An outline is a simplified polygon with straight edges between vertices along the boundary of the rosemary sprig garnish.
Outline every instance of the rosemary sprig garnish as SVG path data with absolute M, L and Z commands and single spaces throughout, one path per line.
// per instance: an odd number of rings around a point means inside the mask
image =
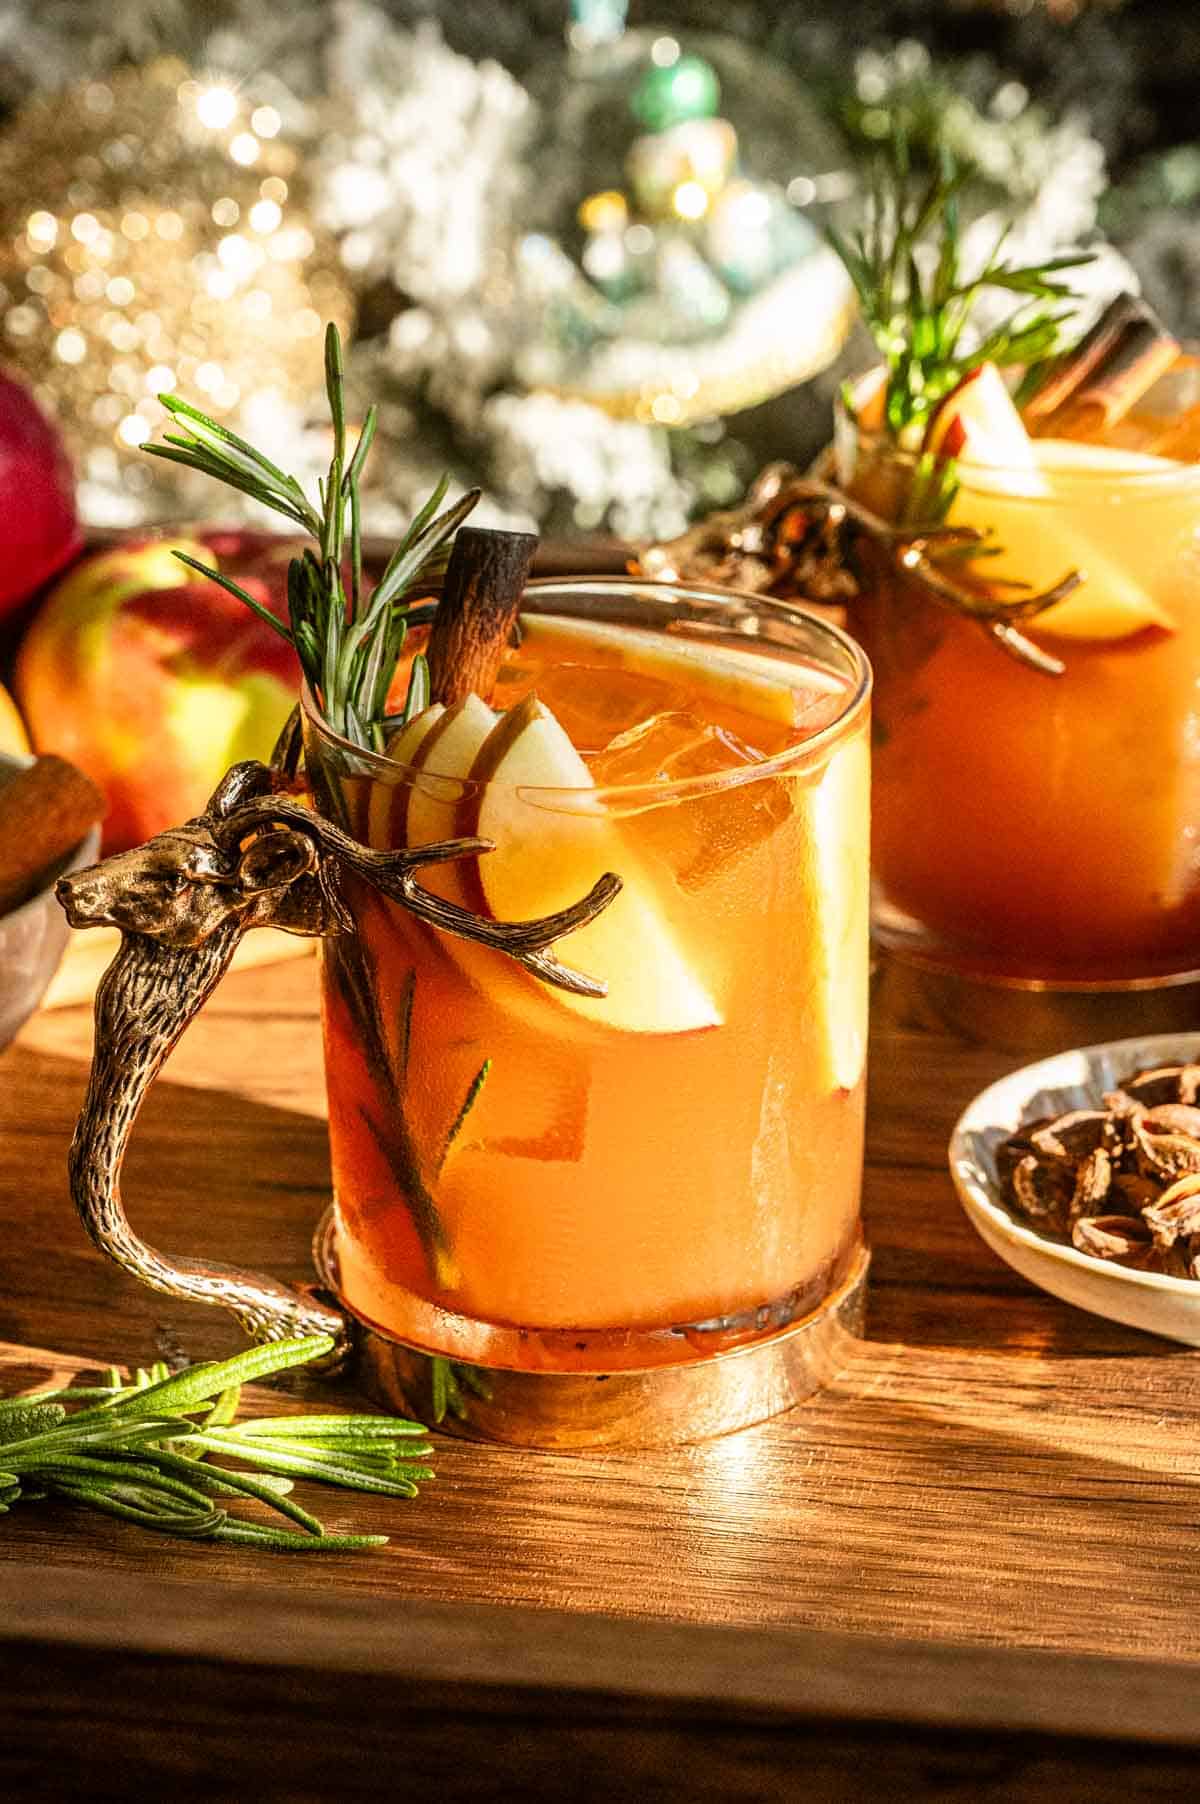
M 377 429 L 377 408 L 369 408 L 352 452 L 348 443 L 342 349 L 337 329 L 330 323 L 325 338 L 325 379 L 333 430 L 333 451 L 327 478 L 319 484 L 319 505 L 314 506 L 295 477 L 288 475 L 246 441 L 174 394 L 159 395 L 176 428 L 162 443 L 145 447 L 153 455 L 195 469 L 271 508 L 310 535 L 316 543 L 288 565 L 288 621 L 286 625 L 232 579 L 178 552 L 179 559 L 245 604 L 293 646 L 311 691 L 331 728 L 352 742 L 376 750 L 383 750 L 387 696 L 411 620 L 411 603 L 439 590 L 454 532 L 480 499 L 477 488 L 443 510 L 449 479 L 444 476 L 410 525 L 373 590 L 368 593 L 363 582 L 360 486 L 363 468 Z M 414 665 L 403 717 L 411 717 L 428 698 L 428 672 L 420 658 Z
M 333 1349 L 329 1336 L 314 1336 L 255 1347 L 225 1361 L 194 1365 L 172 1375 L 161 1363 L 123 1383 L 115 1367 L 99 1387 L 72 1387 L 0 1401 L 0 1514 L 17 1502 L 58 1496 L 163 1534 L 284 1551 L 356 1551 L 386 1544 L 387 1536 L 331 1534 L 289 1495 L 298 1476 L 337 1487 L 400 1498 L 416 1496 L 419 1481 L 433 1476 L 425 1461 L 431 1452 L 423 1426 L 397 1417 L 320 1414 L 235 1421 L 241 1385 L 324 1356 Z M 291 1526 L 280 1528 L 233 1516 L 226 1501 L 240 1497 L 266 1505 Z M 239 1461 L 238 1467 L 210 1464 L 209 1455 Z
M 864 319 L 884 359 L 887 373 L 884 410 L 887 430 L 910 449 L 939 402 L 973 369 L 988 361 L 998 366 L 1035 366 L 1059 350 L 1063 324 L 1071 313 L 1056 304 L 1074 298 L 1061 274 L 1094 260 L 1090 253 L 1072 253 L 1021 267 L 1004 261 L 1005 231 L 983 267 L 970 275 L 963 264 L 958 198 L 967 173 L 944 154 L 937 169 L 923 181 L 912 174 L 906 139 L 896 136 L 872 173 L 866 222 L 848 239 L 830 227 L 828 237 L 854 283 Z M 1020 298 L 1006 319 L 971 342 L 968 331 L 978 299 L 985 290 L 1001 290 Z

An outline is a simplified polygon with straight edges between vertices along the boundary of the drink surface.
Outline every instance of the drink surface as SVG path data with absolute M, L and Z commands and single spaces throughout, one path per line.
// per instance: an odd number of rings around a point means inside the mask
M 1128 979 L 1194 967 L 1200 942 L 1200 745 L 1195 728 L 1200 659 L 1200 469 L 1181 460 L 1200 451 L 1200 409 L 1188 392 L 1173 411 L 1166 381 L 1104 441 L 1033 441 L 1033 473 L 962 462 L 949 521 L 988 531 L 1000 554 L 981 566 L 998 594 L 997 578 L 1047 588 L 1074 567 L 1086 580 L 1073 597 L 1020 629 L 1066 667 L 1062 677 L 1047 677 L 1004 657 L 976 625 L 928 603 L 881 571 L 853 618 L 876 671 L 874 858 L 884 932 L 968 970 L 1083 982 Z M 885 487 L 867 455 L 855 474 L 858 493 L 879 498 Z
M 503 670 L 492 701 L 500 722 L 514 722 L 532 691 L 566 730 L 576 767 L 571 784 L 516 784 L 477 746 L 466 777 L 448 729 L 420 763 L 344 781 L 342 799 L 358 830 L 382 846 L 483 829 L 497 850 L 430 876 L 430 886 L 504 919 L 529 918 L 574 901 L 608 868 L 625 884 L 606 916 L 556 946 L 558 958 L 608 982 L 608 998 L 590 1001 L 548 987 L 495 952 L 431 930 L 367 894 L 353 894 L 357 945 L 326 956 L 325 1021 L 342 1286 L 358 1311 L 403 1339 L 480 1363 L 592 1369 L 684 1358 L 812 1312 L 844 1273 L 857 1245 L 867 967 L 867 753 L 864 708 L 818 740 L 848 710 L 848 684 L 796 659 L 608 625 L 537 617 Z M 369 994 L 375 1022 L 364 1032 L 362 995 Z

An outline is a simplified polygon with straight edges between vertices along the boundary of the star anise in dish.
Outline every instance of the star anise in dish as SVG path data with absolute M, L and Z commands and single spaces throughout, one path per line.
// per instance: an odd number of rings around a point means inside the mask
M 1101 1108 L 1080 1108 L 1025 1124 L 1002 1143 L 997 1152 L 998 1172 L 1009 1204 L 1038 1231 L 1096 1257 L 1138 1269 L 1200 1279 L 1200 1063 L 1146 1068 L 1123 1081 L 1119 1088 L 1105 1094 Z

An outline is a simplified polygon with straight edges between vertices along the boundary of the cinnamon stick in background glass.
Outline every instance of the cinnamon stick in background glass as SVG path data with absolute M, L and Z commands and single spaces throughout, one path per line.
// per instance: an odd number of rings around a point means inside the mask
M 1079 342 L 1052 366 L 1033 394 L 1022 406 L 1022 416 L 1030 433 L 1038 437 L 1086 439 L 1098 436 L 1119 422 L 1179 357 L 1181 347 L 1146 303 L 1133 295 L 1117 295 Z

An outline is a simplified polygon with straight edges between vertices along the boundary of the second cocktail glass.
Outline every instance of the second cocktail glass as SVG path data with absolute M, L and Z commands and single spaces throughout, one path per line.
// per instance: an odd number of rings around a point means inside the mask
M 1197 692 L 1200 675 L 1200 466 L 1113 448 L 1065 444 L 1040 449 L 1037 468 L 961 463 L 950 521 L 986 532 L 999 554 L 976 566 L 981 580 L 1016 579 L 1040 591 L 1076 568 L 1085 580 L 1067 600 L 1020 627 L 1028 639 L 1063 665 L 1062 675 L 1047 676 L 1004 655 L 974 621 L 944 609 L 881 563 L 854 607 L 853 624 L 875 668 L 874 785 L 874 926 L 881 943 L 894 952 L 971 977 L 1066 987 L 1136 984 L 1174 977 L 1200 966 L 1200 763 Z M 841 423 L 839 476 L 850 492 L 887 517 L 901 516 L 916 463 Z

